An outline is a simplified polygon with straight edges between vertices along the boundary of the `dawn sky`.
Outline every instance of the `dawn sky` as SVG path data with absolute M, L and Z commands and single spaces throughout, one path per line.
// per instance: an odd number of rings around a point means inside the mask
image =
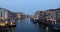
M 11 11 L 16 12 L 23 12 L 27 14 L 33 14 L 37 11 L 42 10 L 52 9 L 56 8 L 60 8 L 60 0 L 0 0 L 0 7 L 8 9 Z

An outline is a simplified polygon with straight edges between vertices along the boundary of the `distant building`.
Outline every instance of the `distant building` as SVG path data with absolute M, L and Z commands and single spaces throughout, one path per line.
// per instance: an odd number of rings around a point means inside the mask
M 20 19 L 24 18 L 24 15 L 26 15 L 22 12 L 14 12 L 16 17 L 16 19 Z
M 35 15 L 34 16 L 35 19 L 39 19 L 40 20 L 45 19 L 45 11 L 36 11 Z

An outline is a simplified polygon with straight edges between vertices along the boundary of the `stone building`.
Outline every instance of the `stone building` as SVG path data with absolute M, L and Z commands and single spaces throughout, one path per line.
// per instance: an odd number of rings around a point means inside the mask
M 36 12 L 34 16 L 35 19 L 40 20 L 45 19 L 45 11 L 36 11 Z
M 25 14 L 22 12 L 14 12 L 14 13 L 16 17 L 14 18 L 18 19 L 21 19 L 25 17 Z
M 53 19 L 55 22 L 56 18 L 56 11 L 54 9 L 50 9 L 46 11 L 46 19 L 49 20 Z
M 60 8 L 55 9 L 56 11 L 56 19 L 59 23 L 60 21 Z
M 56 8 L 58 9 L 50 9 L 46 11 L 46 19 L 49 20 L 57 22 L 60 22 L 60 8 Z
M 9 11 L 9 10 L 2 8 L 0 8 L 0 20 L 8 20 L 13 18 L 13 16 L 12 12 Z
M 58 9 L 51 9 L 44 11 L 36 11 L 35 15 L 34 13 L 34 18 L 39 20 L 46 19 L 47 21 L 51 20 L 50 21 L 57 23 L 55 22 L 60 22 L 60 8 L 56 8 Z

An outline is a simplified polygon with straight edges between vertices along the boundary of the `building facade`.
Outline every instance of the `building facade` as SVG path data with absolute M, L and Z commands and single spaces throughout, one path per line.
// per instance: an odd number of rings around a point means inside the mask
M 14 15 L 14 19 L 21 19 L 25 17 L 25 14 L 22 12 L 12 12 Z
M 0 19 L 3 20 L 8 20 L 13 18 L 13 16 L 12 12 L 9 11 L 9 10 L 2 8 L 0 8 Z
M 34 13 L 34 18 L 36 18 L 40 20 L 41 19 L 46 19 L 48 21 L 52 21 L 56 23 L 56 22 L 60 22 L 60 8 L 56 8 L 58 9 L 51 9 L 44 11 L 36 11 L 35 15 Z

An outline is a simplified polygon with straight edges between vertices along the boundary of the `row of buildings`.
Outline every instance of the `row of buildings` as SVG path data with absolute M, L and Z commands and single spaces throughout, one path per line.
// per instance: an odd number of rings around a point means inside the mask
M 2 8 L 0 8 L 0 20 L 7 20 L 16 19 L 20 19 L 24 17 L 24 13 L 22 12 L 12 12 L 6 9 Z
M 32 19 L 33 17 L 36 21 L 38 19 L 39 20 L 46 19 L 48 22 L 48 20 L 58 22 L 60 22 L 60 8 L 56 8 L 58 9 L 51 9 L 44 11 L 35 11 L 37 12 L 33 15 Z

